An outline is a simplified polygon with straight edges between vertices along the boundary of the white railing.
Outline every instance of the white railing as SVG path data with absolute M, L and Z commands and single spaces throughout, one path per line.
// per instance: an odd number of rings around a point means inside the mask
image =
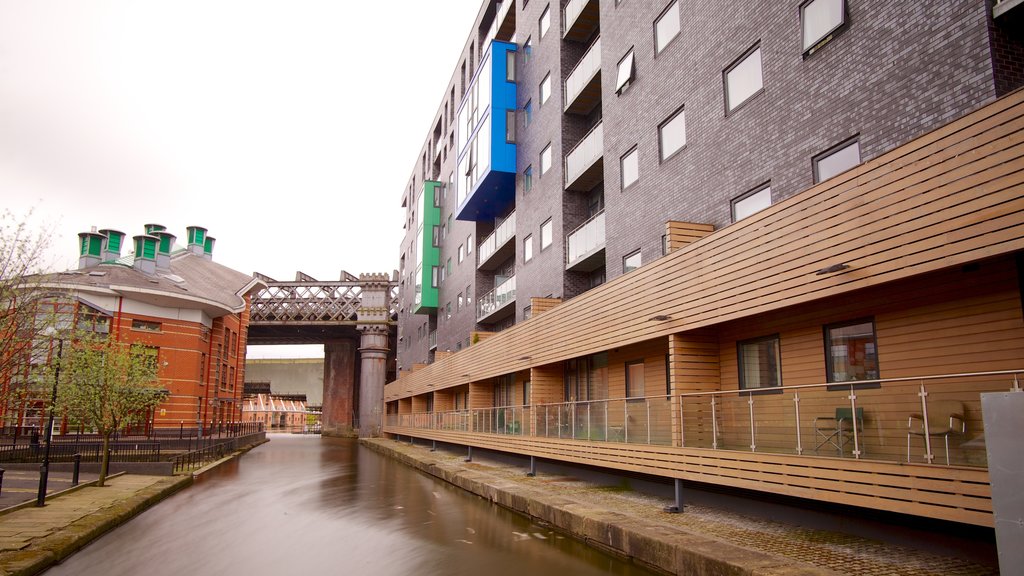
M 570 0 L 566 5 L 563 11 L 563 17 L 564 27 L 563 36 L 565 31 L 571 30 L 577 19 L 582 12 L 585 6 L 590 2 L 595 0 Z
M 778 387 L 763 389 L 689 393 L 680 395 L 583 401 L 439 413 L 394 415 L 388 421 L 390 426 L 434 429 L 445 427 L 470 432 L 528 435 L 594 442 L 619 442 L 707 449 L 879 460 L 987 468 L 985 432 L 981 411 L 981 393 L 1020 391 L 1021 370 L 956 374 Z M 507 417 L 500 420 L 496 411 L 506 411 Z M 510 428 L 502 423 L 509 421 L 515 423 Z
M 481 242 L 478 247 L 478 266 L 488 260 L 498 249 L 515 236 L 516 220 L 516 214 L 514 210 L 500 223 L 496 226 L 494 231 Z
M 605 228 L 605 214 L 603 210 L 567 235 L 566 243 L 566 265 L 571 266 L 597 249 L 604 247 L 606 239 Z
M 482 297 L 478 299 L 478 307 L 477 320 L 479 321 L 500 309 L 511 302 L 514 302 L 516 297 L 516 276 L 511 276 L 499 285 Z
M 603 155 L 603 122 L 597 124 L 565 157 L 565 181 L 567 187 L 578 178 Z
M 601 40 L 599 36 L 594 42 L 566 79 L 564 84 L 565 104 L 566 109 L 571 105 L 594 76 L 601 71 Z

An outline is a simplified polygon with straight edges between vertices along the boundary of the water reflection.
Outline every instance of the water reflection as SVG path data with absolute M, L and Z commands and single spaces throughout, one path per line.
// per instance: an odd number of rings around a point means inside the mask
M 611 574 L 644 575 L 646 571 L 567 539 L 486 501 L 377 455 L 351 441 L 280 435 L 238 460 L 202 477 L 197 484 L 153 508 L 46 573 L 51 576 L 205 574 L 281 575 L 306 573 L 339 574 L 519 576 Z

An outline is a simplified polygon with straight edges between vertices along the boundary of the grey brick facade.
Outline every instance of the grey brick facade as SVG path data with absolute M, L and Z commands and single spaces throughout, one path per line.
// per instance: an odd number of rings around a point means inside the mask
M 654 23 L 669 1 L 589 0 L 599 7 L 600 27 L 582 41 L 562 39 L 564 3 L 517 0 L 514 41 L 519 47 L 516 76 L 518 96 L 517 129 L 516 228 L 514 266 L 517 285 L 514 321 L 522 321 L 531 297 L 572 297 L 586 290 L 601 272 L 566 272 L 566 235 L 590 217 L 589 202 L 602 196 L 606 222 L 603 275 L 610 279 L 622 273 L 622 258 L 640 248 L 643 264 L 661 257 L 665 221 L 676 220 L 727 226 L 732 222 L 731 200 L 758 186 L 769 184 L 774 204 L 813 185 L 812 158 L 838 143 L 856 137 L 864 161 L 963 115 L 1024 83 L 1024 49 L 1006 16 L 993 20 L 991 3 L 981 0 L 924 0 L 912 3 L 883 0 L 846 0 L 846 24 L 815 52 L 805 56 L 801 47 L 801 1 L 758 0 L 726 6 L 706 0 L 679 0 L 680 34 L 655 56 Z M 495 273 L 476 270 L 477 246 L 492 231 L 495 223 L 456 221 L 458 195 L 449 187 L 440 208 L 446 233 L 441 242 L 441 267 L 451 260 L 452 268 L 439 287 L 440 302 L 436 315 L 412 315 L 411 269 L 403 269 L 398 358 L 402 370 L 433 360 L 427 333 L 437 328 L 437 350 L 457 350 L 468 344 L 472 330 L 489 331 L 511 323 L 477 324 L 475 311 L 479 298 L 494 288 Z M 455 111 L 463 94 L 462 66 L 475 70 L 496 2 L 486 0 L 438 108 L 427 138 L 402 198 L 410 211 L 401 253 L 408 263 L 416 226 L 410 210 L 425 178 L 447 182 L 456 169 L 456 152 L 448 147 Z M 564 190 L 564 157 L 598 121 L 604 122 L 603 181 L 589 192 Z M 601 40 L 601 100 L 589 115 L 563 113 L 564 82 L 598 34 Z M 754 45 L 761 48 L 763 89 L 727 115 L 722 73 Z M 658 126 L 680 108 L 685 112 L 686 145 L 665 161 L 659 160 Z M 619 158 L 635 146 L 639 155 L 639 182 L 622 191 Z M 616 64 L 632 47 L 636 70 L 629 88 L 615 94 Z M 551 218 L 554 242 L 541 251 L 540 225 Z M 552 150 L 552 170 L 540 174 L 540 153 L 550 143 Z M 550 4 L 552 26 L 541 39 L 537 21 Z M 551 98 L 540 106 L 539 85 L 551 73 Z M 533 259 L 524 262 L 523 241 L 533 235 Z M 459 245 L 464 248 L 472 236 L 473 252 L 458 263 Z M 524 191 L 523 172 L 532 166 L 532 190 Z M 527 63 L 522 49 L 528 37 L 533 50 Z M 527 127 L 523 105 L 532 105 L 532 120 Z M 435 155 L 438 133 L 443 146 Z

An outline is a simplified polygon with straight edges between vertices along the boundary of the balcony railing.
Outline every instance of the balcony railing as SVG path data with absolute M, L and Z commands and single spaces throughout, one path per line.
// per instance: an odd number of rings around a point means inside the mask
M 390 415 L 388 426 L 563 438 L 592 442 L 618 442 L 722 450 L 847 458 L 987 468 L 985 433 L 981 410 L 981 393 L 1019 391 L 1022 371 L 998 371 L 770 388 L 546 404 L 425 414 Z
M 598 10 L 598 0 L 570 0 L 563 9 L 563 37 L 571 39 L 579 39 L 585 37 L 588 31 L 596 27 L 596 21 Z M 582 19 L 580 17 L 586 8 L 590 8 L 587 12 L 586 17 Z
M 506 306 L 515 302 L 516 296 L 516 276 L 511 276 L 499 285 L 482 297 L 478 299 L 478 307 L 477 320 L 481 321 L 501 310 Z
M 585 176 L 592 176 L 587 172 L 593 172 L 592 168 L 596 166 L 597 161 L 603 159 L 603 122 L 598 124 L 565 156 L 565 175 L 566 189 L 584 189 L 589 190 L 592 186 L 587 184 L 593 180 L 593 177 L 583 178 Z M 599 169 L 597 177 L 599 182 L 601 177 Z
M 510 240 L 515 237 L 516 223 L 516 213 L 513 211 L 501 222 L 496 226 L 494 231 L 481 242 L 478 247 L 478 267 L 486 264 L 491 257 Z
M 568 235 L 566 241 L 566 269 L 572 269 L 581 263 L 586 259 L 605 247 L 606 236 L 605 229 L 605 212 L 602 210 Z
M 431 330 L 428 335 L 428 349 L 432 350 L 436 349 L 437 345 L 437 334 L 436 330 Z
M 585 88 L 590 87 L 592 92 L 596 92 L 595 97 L 600 99 L 600 85 L 598 80 L 596 87 L 591 87 L 591 82 L 601 71 L 601 38 L 598 37 L 567 77 L 564 86 L 565 110 L 570 111 Z M 591 104 L 584 107 L 585 108 L 592 108 Z M 589 112 L 585 109 L 581 112 Z

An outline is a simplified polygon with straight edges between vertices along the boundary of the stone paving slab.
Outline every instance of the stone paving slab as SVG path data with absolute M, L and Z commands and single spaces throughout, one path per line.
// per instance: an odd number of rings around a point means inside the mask
M 996 567 L 833 531 L 812 529 L 690 504 L 683 514 L 669 514 L 661 511 L 672 502 L 629 490 L 613 489 L 566 476 L 540 473 L 534 478 L 525 477 L 522 467 L 491 462 L 465 462 L 462 456 L 383 439 L 363 440 L 364 445 L 511 509 L 550 524 L 609 552 L 630 557 L 665 572 L 691 575 L 714 574 L 788 575 L 803 574 L 844 574 L 856 576 L 985 576 L 999 574 Z
M 172 477 L 159 476 L 121 475 L 110 479 L 104 487 L 87 486 L 48 500 L 45 507 L 28 507 L 13 511 L 0 517 L 0 576 L 37 574 L 81 548 L 99 536 L 192 482 L 192 475 Z

